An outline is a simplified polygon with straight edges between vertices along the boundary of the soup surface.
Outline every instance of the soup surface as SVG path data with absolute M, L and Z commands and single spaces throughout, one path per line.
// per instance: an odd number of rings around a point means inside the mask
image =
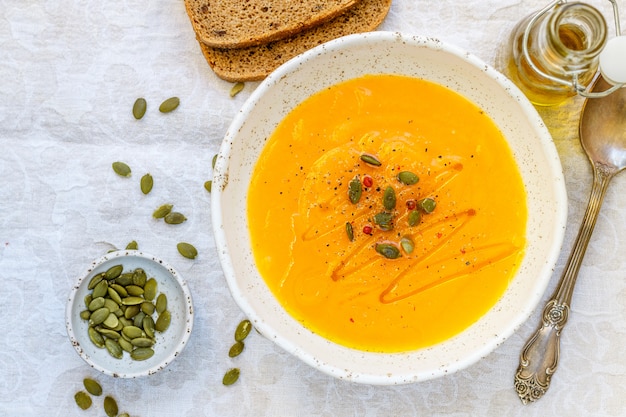
M 288 114 L 267 142 L 256 165 L 249 188 L 247 212 L 253 252 L 262 277 L 285 309 L 311 331 L 347 347 L 376 352 L 399 352 L 430 346 L 458 334 L 483 316 L 502 295 L 524 256 L 527 211 L 524 185 L 508 144 L 491 119 L 478 107 L 450 89 L 428 81 L 396 75 L 371 75 L 339 83 L 308 98 Z

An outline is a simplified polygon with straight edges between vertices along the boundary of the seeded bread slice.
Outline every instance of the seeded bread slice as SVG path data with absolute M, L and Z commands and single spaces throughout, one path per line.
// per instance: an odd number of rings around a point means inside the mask
M 263 44 L 290 36 L 298 32 L 325 22 L 343 13 L 362 0 L 185 0 L 185 6 L 195 32 L 199 41 L 212 47 L 227 48 L 239 48 Z
M 357 5 L 345 13 L 324 24 L 302 32 L 290 38 L 277 41 L 264 45 L 239 49 L 222 49 L 210 47 L 200 41 L 200 46 L 205 58 L 218 77 L 228 81 L 255 81 L 263 79 L 279 66 L 293 57 L 323 43 L 346 35 L 374 30 L 382 23 L 390 8 L 392 0 L 362 0 Z

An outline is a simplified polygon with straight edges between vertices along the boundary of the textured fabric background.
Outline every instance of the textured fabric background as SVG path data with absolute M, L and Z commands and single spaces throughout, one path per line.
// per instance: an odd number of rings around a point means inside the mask
M 335 380 L 298 361 L 254 332 L 243 355 L 234 361 L 227 356 L 234 328 L 243 316 L 231 298 L 218 262 L 210 224 L 210 198 L 202 184 L 211 177 L 211 161 L 235 113 L 258 84 L 249 82 L 242 93 L 230 99 L 231 84 L 216 78 L 202 57 L 182 1 L 0 0 L 0 416 L 103 416 L 100 398 L 89 411 L 79 411 L 72 398 L 86 375 L 98 378 L 106 393 L 116 396 L 122 410 L 141 417 L 242 416 L 328 417 L 465 416 L 626 416 L 626 361 L 623 344 L 626 340 L 626 192 L 626 176 L 618 176 L 610 187 L 581 271 L 568 326 L 563 333 L 561 363 L 547 396 L 535 404 L 523 407 L 511 385 L 521 347 L 538 323 L 540 307 L 525 325 L 487 358 L 451 376 L 416 384 L 392 387 L 366 386 Z M 187 280 L 194 297 L 196 316 L 194 331 L 185 352 L 161 374 L 138 380 L 113 379 L 90 370 L 69 344 L 64 323 L 65 302 L 73 284 L 89 263 L 113 247 L 121 248 L 134 239 L 142 250 L 168 260 Z M 465 49 L 492 64 L 498 48 L 519 19 L 546 4 L 548 0 L 395 0 L 382 29 L 436 37 Z M 554 138 L 561 157 L 569 195 L 569 221 L 563 252 L 548 292 L 554 288 L 578 230 L 591 186 L 590 167 L 579 145 L 577 126 L 581 99 L 573 99 L 564 105 L 540 110 Z M 169 200 L 190 219 L 182 226 L 172 227 L 151 220 L 152 210 Z M 193 261 L 180 257 L 175 244 L 182 240 L 195 244 L 201 254 Z M 114 160 L 125 160 L 135 172 L 131 179 L 118 178 L 109 167 Z M 175 95 L 181 97 L 181 107 L 169 115 L 157 112 L 160 101 Z M 238 384 L 225 388 L 221 383 L 223 372 L 233 365 L 243 372 Z M 148 100 L 148 110 L 141 122 L 133 119 L 130 111 L 136 96 Z M 139 192 L 138 178 L 148 171 L 155 177 L 155 188 L 147 197 Z M 611 17 L 608 1 L 594 0 L 594 4 Z

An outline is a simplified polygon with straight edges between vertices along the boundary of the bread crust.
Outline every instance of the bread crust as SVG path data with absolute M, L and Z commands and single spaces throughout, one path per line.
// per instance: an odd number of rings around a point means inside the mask
M 291 36 L 299 32 L 326 22 L 343 13 L 363 0 L 185 0 L 185 6 L 195 32 L 199 41 L 209 46 L 217 48 L 242 48 L 266 43 Z
M 212 48 L 201 42 L 200 47 L 205 58 L 216 75 L 224 80 L 233 82 L 244 81 L 257 81 L 263 79 L 279 66 L 295 56 L 323 43 L 346 35 L 374 30 L 382 23 L 390 8 L 392 0 L 363 0 L 345 13 L 324 24 L 301 32 L 289 38 L 258 46 L 236 49 L 230 49 Z

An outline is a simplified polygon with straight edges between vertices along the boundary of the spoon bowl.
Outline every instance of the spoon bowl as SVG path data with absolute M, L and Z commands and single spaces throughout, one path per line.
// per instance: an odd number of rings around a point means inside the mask
M 568 319 L 572 295 L 577 276 L 600 210 L 610 180 L 626 167 L 626 88 L 621 88 L 606 96 L 599 98 L 588 98 L 583 106 L 580 122 L 579 131 L 581 144 L 591 163 L 593 174 L 593 183 L 588 205 L 577 237 L 561 278 L 554 293 L 544 307 L 541 324 L 522 349 L 519 366 L 515 376 L 515 388 L 523 404 L 537 400 L 543 396 L 549 387 L 551 378 L 557 367 L 559 359 L 560 334 Z M 610 87 L 600 75 L 596 80 L 593 87 L 594 92 L 603 91 Z

